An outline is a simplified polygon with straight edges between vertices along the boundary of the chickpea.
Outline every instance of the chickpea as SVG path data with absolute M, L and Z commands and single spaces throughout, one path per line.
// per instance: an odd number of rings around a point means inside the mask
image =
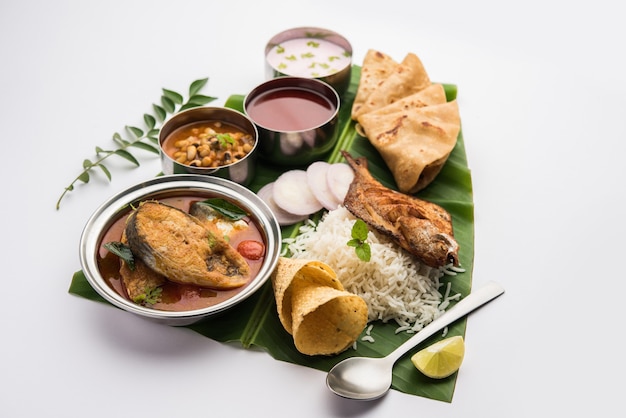
M 183 139 L 183 140 L 176 141 L 174 145 L 175 147 L 180 149 L 181 148 L 186 147 L 188 144 L 189 143 L 187 139 Z
M 197 149 L 198 153 L 200 156 L 201 157 L 205 157 L 209 155 L 211 151 L 210 147 L 207 145 L 200 145 Z
M 253 150 L 255 144 L 251 135 L 240 131 L 220 122 L 211 122 L 211 126 L 195 124 L 193 126 L 181 128 L 179 133 L 171 139 L 169 153 L 176 162 L 192 166 L 217 168 L 222 165 L 230 164 L 243 158 Z
M 194 146 L 189 146 L 186 151 L 186 154 L 187 160 L 191 161 L 195 159 L 197 154 L 197 148 Z

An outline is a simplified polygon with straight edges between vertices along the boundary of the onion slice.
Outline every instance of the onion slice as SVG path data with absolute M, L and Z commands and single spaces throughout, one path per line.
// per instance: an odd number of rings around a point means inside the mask
M 274 183 L 273 192 L 273 197 L 275 202 L 279 207 L 288 212 L 297 215 L 310 215 L 320 210 L 324 207 L 315 196 L 310 187 L 307 180 L 307 175 L 306 170 L 294 169 L 285 172 L 278 177 Z
M 309 165 L 306 171 L 308 184 L 317 200 L 321 203 L 324 208 L 328 210 L 332 210 L 337 209 L 341 202 L 334 195 L 329 188 L 328 178 L 327 174 L 331 164 L 323 161 L 316 161 Z
M 267 205 L 273 213 L 278 221 L 279 225 L 284 226 L 291 225 L 304 220 L 308 218 L 308 215 L 296 215 L 288 212 L 279 207 L 275 202 L 273 196 L 274 182 L 271 182 L 262 187 L 257 193 L 257 194 Z
M 345 163 L 333 163 L 328 167 L 327 176 L 328 188 L 338 201 L 343 204 L 345 197 L 354 178 L 354 173 L 351 167 Z

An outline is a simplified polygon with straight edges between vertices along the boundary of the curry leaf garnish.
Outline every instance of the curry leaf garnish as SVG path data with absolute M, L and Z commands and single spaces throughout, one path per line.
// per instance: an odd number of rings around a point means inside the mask
M 209 231 L 207 239 L 208 240 L 208 244 L 210 249 L 214 249 L 218 241 L 216 236 L 210 231 Z
M 220 133 L 216 135 L 216 136 L 222 148 L 227 148 L 228 144 L 233 145 L 235 144 L 235 141 L 230 134 L 226 133 Z
M 141 166 L 139 160 L 131 153 L 129 149 L 139 149 L 159 156 L 158 137 L 161 124 L 168 116 L 190 108 L 201 106 L 216 100 L 216 97 L 199 94 L 208 82 L 208 78 L 193 81 L 189 87 L 189 95 L 186 102 L 182 94 L 169 89 L 162 89 L 162 94 L 159 100 L 159 104 L 152 104 L 153 114 L 143 114 L 144 128 L 128 125 L 124 129 L 124 135 L 118 132 L 113 134 L 112 141 L 118 148 L 107 150 L 97 146 L 95 152 L 96 158 L 83 160 L 83 169 L 71 183 L 66 187 L 56 203 L 56 209 L 58 210 L 63 199 L 68 193 L 74 190 L 77 183 L 89 183 L 91 174 L 94 169 L 102 170 L 109 182 L 113 180 L 110 170 L 103 164 L 110 156 L 117 156 L 128 161 L 135 167 Z
M 150 306 L 155 304 L 161 301 L 162 287 L 154 287 L 152 288 L 146 288 L 144 293 L 138 295 L 132 300 L 136 303 L 146 306 Z
M 197 203 L 203 204 L 208 206 L 217 212 L 221 215 L 230 220 L 239 220 L 244 218 L 248 214 L 244 210 L 237 206 L 223 199 L 219 198 L 212 198 Z
M 369 230 L 366 223 L 360 219 L 357 219 L 353 225 L 351 231 L 351 235 L 352 239 L 347 242 L 347 245 L 355 248 L 355 252 L 357 256 L 360 260 L 368 262 L 371 258 L 371 248 L 367 240 Z
M 131 271 L 135 269 L 134 257 L 131 250 L 129 246 L 123 243 L 114 241 L 103 244 L 107 250 L 116 255 L 126 262 Z

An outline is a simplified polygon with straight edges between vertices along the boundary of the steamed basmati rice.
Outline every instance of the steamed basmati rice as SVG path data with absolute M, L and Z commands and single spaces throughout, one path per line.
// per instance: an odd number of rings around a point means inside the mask
M 362 297 L 368 306 L 368 322 L 379 320 L 386 323 L 393 320 L 398 326 L 396 332 L 414 333 L 441 315 L 451 300 L 458 299 L 460 295 L 450 295 L 450 287 L 448 282 L 443 295 L 440 291 L 442 284 L 439 279 L 445 274 L 455 274 L 463 270 L 446 268 L 436 269 L 423 265 L 384 236 L 373 231 L 369 232 L 367 241 L 371 248 L 371 260 L 367 262 L 361 261 L 357 256 L 353 248 L 345 244 L 351 239 L 351 231 L 356 218 L 343 206 L 335 210 L 327 212 L 318 224 L 309 221 L 301 227 L 296 238 L 285 240 L 287 250 L 292 258 L 320 260 L 332 267 L 337 274 L 345 289 Z M 368 341 L 374 341 L 369 336 Z

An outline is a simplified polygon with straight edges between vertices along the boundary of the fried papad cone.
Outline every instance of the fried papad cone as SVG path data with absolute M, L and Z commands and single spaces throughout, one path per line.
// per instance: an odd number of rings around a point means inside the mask
M 276 300 L 279 318 L 285 329 L 293 336 L 296 349 L 305 355 L 329 355 L 339 353 L 355 342 L 367 323 L 368 315 L 367 305 L 361 297 L 346 291 L 333 270 L 322 261 L 280 258 L 271 278 Z
M 299 352 L 309 355 L 330 355 L 340 353 L 352 345 L 366 326 L 368 317 L 368 309 L 364 300 L 360 297 L 349 292 L 315 284 L 304 285 L 300 283 L 294 287 L 293 302 L 293 335 L 295 345 Z
M 359 116 L 359 122 L 368 139 L 381 155 L 392 174 L 400 191 L 404 193 L 413 194 L 430 184 L 439 172 L 456 144 L 458 135 L 460 131 L 460 117 L 457 102 L 454 100 L 450 102 L 419 107 L 414 107 L 403 110 L 387 113 L 384 109 Z
M 292 324 L 292 313 L 294 284 L 301 282 L 300 285 L 320 285 L 339 290 L 344 290 L 343 286 L 332 269 L 327 265 L 319 261 L 287 258 L 282 256 L 278 261 L 277 265 L 271 276 L 277 307 L 279 318 L 284 328 L 291 334 L 293 333 Z
M 419 57 L 413 53 L 409 53 L 402 62 L 393 71 L 390 75 L 371 92 L 361 106 L 351 114 L 353 119 L 358 119 L 359 116 L 393 103 L 402 98 L 413 94 L 429 86 L 431 83 L 430 79 Z
M 376 50 L 370 49 L 367 52 L 363 61 L 359 83 L 351 111 L 352 119 L 356 120 L 356 116 L 364 102 L 374 89 L 375 89 L 388 77 L 399 64 L 392 58 L 388 55 Z

